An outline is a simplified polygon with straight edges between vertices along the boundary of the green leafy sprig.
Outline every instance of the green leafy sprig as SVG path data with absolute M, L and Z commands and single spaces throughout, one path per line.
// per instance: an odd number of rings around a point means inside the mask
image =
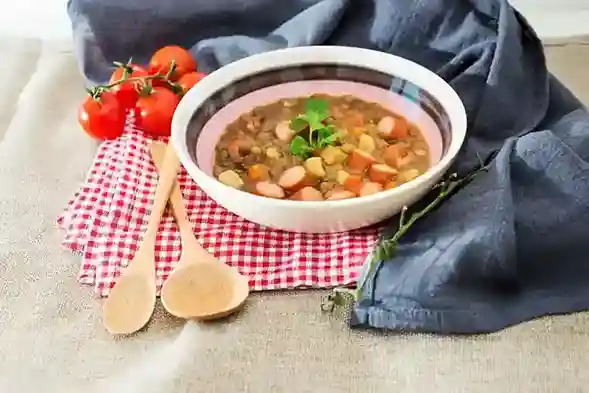
M 338 140 L 340 136 L 336 131 L 335 127 L 327 122 L 329 118 L 329 111 L 328 102 L 324 100 L 316 98 L 308 98 L 305 103 L 305 113 L 299 115 L 291 121 L 290 128 L 297 134 L 290 143 L 290 153 L 303 159 L 309 158 L 316 151 L 334 143 Z M 299 134 L 308 129 L 308 135 L 306 138 Z
M 414 213 L 407 217 L 408 208 L 406 206 L 401 210 L 398 228 L 391 237 L 381 240 L 379 244 L 374 249 L 368 262 L 368 271 L 366 277 L 372 277 L 379 263 L 379 262 L 389 260 L 395 257 L 398 244 L 402 236 L 406 234 L 413 225 L 429 213 L 434 210 L 457 191 L 461 187 L 472 181 L 480 172 L 488 170 L 488 165 L 481 164 L 480 166 L 465 176 L 460 178 L 456 173 L 451 174 L 448 178 L 435 185 L 432 190 L 439 190 L 437 196 L 428 204 L 422 209 Z M 332 311 L 338 306 L 345 306 L 358 301 L 363 297 L 364 286 L 367 280 L 359 284 L 355 289 L 346 287 L 336 287 L 322 304 L 320 308 L 324 311 Z

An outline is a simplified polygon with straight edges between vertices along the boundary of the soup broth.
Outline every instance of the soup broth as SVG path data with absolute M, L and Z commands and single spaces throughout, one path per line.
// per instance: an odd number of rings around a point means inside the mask
M 306 201 L 338 200 L 366 196 L 392 188 L 409 181 L 424 173 L 430 167 L 430 157 L 428 145 L 419 129 L 401 115 L 394 113 L 375 103 L 364 101 L 352 96 L 313 95 L 309 97 L 299 97 L 284 99 L 255 108 L 227 126 L 215 148 L 214 176 L 226 185 L 265 197 Z

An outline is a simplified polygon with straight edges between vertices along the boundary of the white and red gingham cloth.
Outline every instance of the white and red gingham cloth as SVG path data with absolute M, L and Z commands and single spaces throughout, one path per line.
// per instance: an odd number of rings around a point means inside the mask
M 193 230 L 203 246 L 224 262 L 235 267 L 249 278 L 250 287 L 253 291 L 300 288 L 325 288 L 349 284 L 354 282 L 365 259 L 377 239 L 380 229 L 376 227 L 337 234 L 310 234 L 292 233 L 265 228 L 234 215 L 218 205 L 205 194 L 182 168 L 178 177 Z M 134 128 L 132 116 L 127 122 L 124 134 L 116 140 L 102 142 L 85 182 L 71 200 L 58 220 L 58 224 L 64 232 L 63 246 L 83 255 L 78 279 L 81 284 L 93 285 L 97 296 L 107 296 L 122 268 L 131 260 L 146 227 L 157 180 L 157 172 L 150 155 L 149 144 L 153 141 Z M 180 237 L 173 217 L 167 211 L 161 222 L 156 245 L 156 269 L 159 287 L 179 260 L 181 249 Z

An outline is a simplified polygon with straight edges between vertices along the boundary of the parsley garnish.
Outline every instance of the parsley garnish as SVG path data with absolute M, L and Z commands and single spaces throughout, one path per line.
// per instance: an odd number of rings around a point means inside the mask
M 328 102 L 322 99 L 312 98 L 308 98 L 305 103 L 305 113 L 299 115 L 291 121 L 290 128 L 298 134 L 293 139 L 290 144 L 290 152 L 294 155 L 303 159 L 309 158 L 315 150 L 321 149 L 336 142 L 339 138 L 339 134 L 336 131 L 335 127 L 327 122 L 329 118 L 329 111 Z M 300 133 L 308 129 L 308 135 L 305 139 Z

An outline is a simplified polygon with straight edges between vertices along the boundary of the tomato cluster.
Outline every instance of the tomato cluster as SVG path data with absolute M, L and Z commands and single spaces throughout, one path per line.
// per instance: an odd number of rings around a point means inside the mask
M 182 96 L 206 75 L 198 72 L 196 62 L 188 51 L 178 46 L 167 46 L 155 52 L 146 67 L 130 62 L 126 64 L 114 63 L 117 67 L 107 85 L 98 85 L 88 90 L 89 94 L 79 108 L 78 119 L 81 126 L 91 137 L 98 139 L 114 139 L 120 136 L 123 132 L 127 110 L 134 111 L 137 125 L 146 133 L 153 136 L 169 136 L 171 131 L 171 123 L 174 112 Z

